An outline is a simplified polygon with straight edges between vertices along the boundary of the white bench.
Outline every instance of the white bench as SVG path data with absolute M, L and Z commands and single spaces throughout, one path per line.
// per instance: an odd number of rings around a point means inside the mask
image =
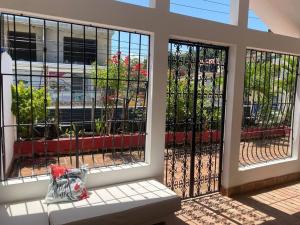
M 28 210 L 29 202 L 25 203 L 18 203 L 17 207 L 12 204 L 8 207 L 13 208 L 21 215 L 15 217 L 12 213 L 3 213 L 2 207 L 0 213 L 1 225 L 15 225 L 19 224 L 26 225 L 41 225 L 48 224 L 48 218 L 50 225 L 150 225 L 164 222 L 167 224 L 175 212 L 181 208 L 181 200 L 175 193 L 162 184 L 152 179 L 146 180 L 121 184 L 90 190 L 91 194 L 89 198 L 85 200 L 69 203 L 50 204 L 47 206 L 41 201 L 33 201 L 29 204 L 33 205 L 30 213 Z M 37 205 L 39 209 L 35 209 Z
M 16 203 L 12 203 L 4 204 L 0 205 L 0 224 L 3 225 L 47 225 L 49 224 L 48 220 L 47 207 L 43 200 L 31 200 L 29 201 L 25 201 Z

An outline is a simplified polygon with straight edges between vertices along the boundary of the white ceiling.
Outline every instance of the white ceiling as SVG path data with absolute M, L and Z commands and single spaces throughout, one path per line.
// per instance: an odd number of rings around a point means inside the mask
M 257 16 L 261 18 L 267 26 L 272 32 L 283 35 L 295 37 L 300 37 L 300 0 L 250 0 L 250 8 L 255 12 Z

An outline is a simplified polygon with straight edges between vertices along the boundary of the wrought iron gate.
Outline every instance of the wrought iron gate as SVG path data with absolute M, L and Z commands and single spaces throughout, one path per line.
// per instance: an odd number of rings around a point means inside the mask
M 184 198 L 183 199 L 219 191 L 222 163 L 223 139 L 225 105 L 226 83 L 228 51 L 226 47 L 171 40 L 169 44 L 169 64 L 168 79 L 167 102 L 166 137 L 165 162 L 165 184 Z

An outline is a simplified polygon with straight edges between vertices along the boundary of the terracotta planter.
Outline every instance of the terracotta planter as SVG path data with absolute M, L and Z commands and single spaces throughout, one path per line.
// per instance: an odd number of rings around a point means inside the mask
M 145 142 L 144 134 L 134 134 L 130 135 L 117 135 L 105 136 L 83 137 L 78 138 L 78 152 L 88 152 L 95 151 L 99 149 L 126 149 L 138 147 L 143 146 Z M 14 147 L 14 152 L 16 157 L 21 156 L 30 156 L 33 152 L 38 155 L 53 154 L 67 154 L 76 152 L 76 143 L 75 136 L 71 138 L 64 138 L 48 140 L 26 141 L 19 142 L 15 142 Z
M 133 134 L 131 135 L 118 135 L 104 136 L 84 137 L 80 137 L 78 141 L 78 149 L 79 153 L 96 151 L 101 149 L 112 150 L 135 148 L 144 146 L 145 142 L 145 134 Z M 45 155 L 46 153 L 50 155 L 76 153 L 76 142 L 75 137 L 70 138 L 64 138 L 48 140 L 41 140 L 29 141 L 15 142 L 14 147 L 14 157 L 27 156 L 31 156 L 33 152 L 38 155 Z M 288 127 L 279 127 L 270 129 L 256 128 L 250 128 L 242 131 L 241 135 L 242 139 L 252 139 L 266 137 L 273 137 L 289 135 L 291 129 Z M 191 144 L 192 140 L 192 132 L 184 133 L 186 132 L 169 132 L 165 134 L 165 139 L 166 145 L 172 145 L 174 141 L 178 145 L 184 144 L 186 142 Z M 206 131 L 196 133 L 196 143 L 207 143 L 220 141 L 221 135 L 221 131 Z

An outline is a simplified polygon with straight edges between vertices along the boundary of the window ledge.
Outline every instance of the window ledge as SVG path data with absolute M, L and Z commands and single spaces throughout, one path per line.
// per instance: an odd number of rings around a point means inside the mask
M 126 169 L 130 169 L 137 168 L 145 167 L 149 166 L 149 164 L 144 162 L 136 162 L 138 163 L 127 164 L 111 166 L 95 168 L 90 168 L 88 172 L 88 178 L 92 173 L 93 175 L 97 174 L 110 172 L 117 171 L 121 171 Z M 25 183 L 30 183 L 44 181 L 49 181 L 50 179 L 49 175 L 48 175 L 44 174 L 46 175 L 41 175 L 30 177 L 23 177 L 10 179 L 6 181 L 2 181 L 1 184 L 1 186 L 6 186 L 17 185 Z
M 298 160 L 297 157 L 291 157 L 284 159 L 280 159 L 267 162 L 261 163 L 256 164 L 242 167 L 238 167 L 240 168 L 238 170 L 242 172 L 242 171 L 246 171 L 260 168 L 271 166 L 273 165 L 287 163 L 292 162 Z
M 143 162 L 136 163 L 113 166 L 95 168 L 91 168 L 88 173 L 87 182 L 87 187 L 89 188 L 100 187 L 106 185 L 111 185 L 126 182 L 132 181 L 145 178 L 153 177 L 151 174 L 152 172 L 150 164 Z M 13 202 L 34 199 L 43 197 L 46 193 L 50 178 L 49 175 L 40 175 L 40 176 L 21 178 L 17 178 L 8 180 L 0 183 L 0 203 Z

